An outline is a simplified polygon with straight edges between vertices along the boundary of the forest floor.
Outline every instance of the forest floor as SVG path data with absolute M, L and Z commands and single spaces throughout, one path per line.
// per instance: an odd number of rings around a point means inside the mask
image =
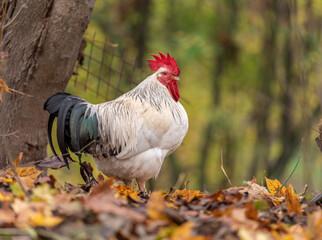
M 12 167 L 0 172 L 0 239 L 159 239 L 183 240 L 188 239 L 315 239 L 322 239 L 322 217 L 321 200 L 313 201 L 295 193 L 291 185 L 285 187 L 277 180 L 266 179 L 266 188 L 257 183 L 255 178 L 247 182 L 247 186 L 233 187 L 212 193 L 204 193 L 197 190 L 191 190 L 187 185 L 183 190 L 171 189 L 167 192 L 155 191 L 147 195 L 142 194 L 112 178 L 105 178 L 101 175 L 98 176 L 98 184 L 89 184 L 74 186 L 68 183 L 59 184 L 53 176 L 48 176 L 34 166 L 24 167 L 18 165 L 21 157 L 14 160 Z

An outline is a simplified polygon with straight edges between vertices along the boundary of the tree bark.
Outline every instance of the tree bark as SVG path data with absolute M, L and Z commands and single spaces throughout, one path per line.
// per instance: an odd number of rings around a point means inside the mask
M 48 115 L 43 109 L 43 105 L 47 98 L 54 93 L 64 91 L 66 85 L 72 74 L 74 65 L 77 58 L 83 34 L 88 25 L 95 0 L 31 0 L 27 1 L 13 0 L 9 4 L 5 23 L 2 27 L 2 33 L 1 52 L 7 52 L 8 56 L 0 71 L 1 76 L 11 88 L 32 96 L 32 97 L 15 93 L 11 94 L 5 94 L 0 105 L 0 167 L 7 166 L 9 156 L 16 157 L 21 151 L 24 155 L 23 161 L 27 162 L 40 159 L 46 156 L 47 137 L 46 130 Z M 18 131 L 13 137 L 1 137 L 1 135 Z M 4 145 L 8 146 L 6 151 Z

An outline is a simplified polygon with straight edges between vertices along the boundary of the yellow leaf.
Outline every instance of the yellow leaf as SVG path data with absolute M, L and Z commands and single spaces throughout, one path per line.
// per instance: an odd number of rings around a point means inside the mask
M 8 178 L 0 176 L 0 182 L 13 183 L 14 182 L 12 178 Z
M 190 236 L 191 238 L 191 232 L 194 226 L 194 223 L 192 222 L 187 222 L 181 225 L 182 226 L 177 227 L 171 236 L 171 240 L 182 240 L 189 239 Z
M 185 223 L 176 228 L 170 238 L 172 240 L 206 240 L 211 239 L 210 237 L 200 236 L 194 236 L 193 237 L 192 232 L 194 225 L 194 223 L 189 221 Z
M 120 197 L 124 199 L 126 199 L 128 196 L 136 200 L 139 200 L 137 191 L 128 186 L 118 185 L 114 186 L 111 186 L 113 187 L 111 188 L 116 190 L 116 196 L 114 197 Z
M 178 209 L 179 207 L 170 202 L 165 202 L 165 206 L 171 208 Z
M 190 202 L 192 199 L 202 197 L 204 194 L 198 190 L 190 190 L 190 187 L 189 189 L 177 190 L 172 194 L 172 198 L 180 197 L 184 199 L 188 202 Z
M 24 187 L 28 188 L 27 190 L 33 187 L 34 187 L 34 182 L 37 178 L 42 172 L 42 171 L 37 170 L 34 166 L 32 167 L 17 167 L 16 170 L 17 173 L 20 178 L 21 182 L 23 183 Z M 12 169 L 8 169 L 5 173 L 6 174 L 13 176 L 14 176 Z
M 63 221 L 63 219 L 59 217 L 52 216 L 52 214 L 48 214 L 46 217 L 42 212 L 37 212 L 29 217 L 29 222 L 32 227 L 38 226 L 45 227 L 51 227 L 55 226 L 59 224 Z
M 298 199 L 300 196 L 297 194 L 295 194 L 294 190 L 291 184 L 289 184 L 288 193 L 292 195 Z
M 168 221 L 168 219 L 164 213 L 163 211 L 165 207 L 165 202 L 163 197 L 163 193 L 160 191 L 154 191 L 156 192 L 152 192 L 152 193 L 149 200 L 147 204 L 147 213 L 151 220 L 164 220 Z
M 265 177 L 266 181 L 267 187 L 269 190 L 270 195 L 273 196 L 278 190 L 281 186 L 281 184 L 277 179 L 273 180 L 269 179 Z M 282 197 L 283 195 L 282 193 L 286 191 L 287 190 L 284 186 L 276 195 L 276 197 Z
M 0 190 L 0 201 L 10 201 L 12 198 L 10 196 L 3 194 Z
M 288 191 L 288 190 L 284 185 L 281 189 L 276 195 L 275 194 L 279 189 L 282 185 L 277 179 L 273 180 L 269 179 L 265 177 L 267 186 L 269 190 L 269 192 L 271 196 L 280 197 L 285 197 Z M 294 193 L 293 189 L 292 187 L 292 190 Z

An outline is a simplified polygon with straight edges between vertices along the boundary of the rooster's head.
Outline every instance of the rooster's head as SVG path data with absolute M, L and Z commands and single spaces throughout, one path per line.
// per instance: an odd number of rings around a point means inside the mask
M 148 60 L 147 59 L 149 68 L 153 71 L 158 71 L 157 77 L 158 81 L 167 87 L 170 92 L 172 97 L 176 102 L 178 101 L 180 97 L 178 89 L 177 82 L 179 80 L 180 70 L 178 66 L 177 65 L 176 60 L 167 53 L 167 57 L 159 51 L 160 57 L 156 55 L 152 54 L 152 56 L 156 59 L 154 60 Z

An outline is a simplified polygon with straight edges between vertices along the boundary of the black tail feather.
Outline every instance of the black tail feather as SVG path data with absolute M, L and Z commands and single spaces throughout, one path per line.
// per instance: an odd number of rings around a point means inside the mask
M 76 110 L 77 107 L 77 111 L 73 111 L 72 112 L 70 117 L 70 121 L 71 143 L 72 148 L 73 146 L 73 151 L 78 152 L 81 150 L 79 141 L 80 131 L 80 127 L 81 121 L 80 119 L 84 116 L 87 106 L 82 103 L 79 103 L 73 107 Z
M 74 96 L 71 95 L 64 99 L 62 104 L 61 105 L 58 113 L 57 130 L 57 136 L 58 144 L 64 159 L 67 167 L 69 168 L 67 157 L 71 158 L 68 152 L 68 144 L 70 141 L 70 130 L 71 129 L 66 129 L 67 126 L 69 128 L 69 121 L 70 113 L 72 110 L 75 104 L 77 104 L 80 100 L 81 102 L 86 101 L 78 97 Z
M 49 143 L 50 147 L 52 151 L 55 156 L 58 156 L 54 148 L 52 141 L 52 128 L 55 117 L 55 115 L 54 114 L 50 114 L 48 122 L 48 126 L 47 131 Z
M 98 137 L 98 123 L 96 114 L 89 117 L 91 111 L 88 108 L 88 103 L 84 99 L 65 93 L 56 93 L 45 102 L 44 107 L 50 114 L 48 122 L 48 132 L 49 144 L 55 156 L 58 156 L 53 146 L 51 133 L 54 120 L 57 116 L 57 137 L 58 145 L 66 165 L 69 170 L 68 158 L 72 159 L 69 154 L 68 149 L 73 150 L 78 156 L 81 164 L 81 156 L 80 151 L 82 147 L 86 146 L 89 142 Z M 87 112 L 85 117 L 86 110 Z
M 50 114 L 54 114 L 57 118 L 58 114 L 58 112 L 61 106 L 61 105 L 67 97 L 71 96 L 70 94 L 66 93 L 57 93 L 55 94 L 49 98 L 47 100 L 44 105 L 44 110 L 47 110 Z

